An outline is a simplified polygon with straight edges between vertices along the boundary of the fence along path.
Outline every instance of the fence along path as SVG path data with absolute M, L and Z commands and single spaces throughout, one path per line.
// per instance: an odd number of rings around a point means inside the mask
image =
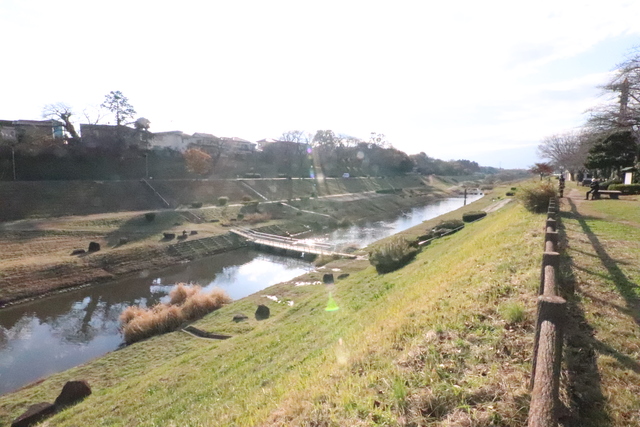
M 230 230 L 230 232 L 237 235 L 258 246 L 267 247 L 285 250 L 303 254 L 308 254 L 332 256 L 336 256 L 346 258 L 356 258 L 353 254 L 340 253 L 332 250 L 332 244 L 317 242 L 311 242 L 304 240 L 258 232 L 247 228 L 235 228 Z
M 558 415 L 560 407 L 559 392 L 562 357 L 563 333 L 563 326 L 566 316 L 566 301 L 559 294 L 558 272 L 560 255 L 557 251 L 558 242 L 557 221 L 557 200 L 553 197 L 549 202 L 545 231 L 544 249 L 538 301 L 537 317 L 533 356 L 531 384 L 531 402 L 528 419 L 528 427 L 554 427 L 558 425 Z M 560 192 L 561 198 L 564 188 L 561 184 Z

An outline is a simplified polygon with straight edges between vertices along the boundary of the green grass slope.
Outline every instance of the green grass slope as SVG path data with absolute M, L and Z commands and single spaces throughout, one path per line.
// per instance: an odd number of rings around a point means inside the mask
M 333 285 L 279 285 L 225 307 L 194 324 L 201 329 L 235 336 L 227 341 L 209 341 L 176 332 L 135 344 L 90 363 L 53 376 L 38 384 L 0 398 L 0 424 L 7 423 L 34 402 L 53 401 L 65 380 L 87 379 L 95 392 L 83 402 L 56 415 L 46 425 L 67 426 L 212 426 L 297 425 L 320 426 L 389 425 L 491 425 L 520 426 L 526 422 L 536 292 L 542 248 L 544 216 L 527 213 L 519 205 L 512 204 L 455 234 L 434 242 L 401 270 L 379 276 L 371 266 Z M 230 318 L 239 311 L 252 316 L 257 302 L 269 304 L 272 314 L 269 320 L 234 323 Z M 325 311 L 331 294 L 340 309 L 336 311 Z M 263 295 L 278 295 L 282 304 L 266 299 Z

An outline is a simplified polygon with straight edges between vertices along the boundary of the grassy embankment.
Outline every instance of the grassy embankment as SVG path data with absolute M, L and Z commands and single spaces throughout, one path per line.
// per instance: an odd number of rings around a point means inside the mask
M 0 398 L 0 423 L 18 415 L 28 403 L 52 400 L 66 379 L 88 379 L 95 393 L 82 403 L 55 416 L 49 425 L 218 425 L 403 425 L 413 423 L 473 423 L 477 425 L 522 425 L 526 419 L 534 311 L 542 244 L 543 216 L 530 214 L 514 203 L 451 236 L 435 241 L 407 266 L 393 273 L 378 275 L 370 266 L 331 286 L 281 284 L 231 304 L 195 323 L 196 328 L 235 336 L 227 341 L 207 341 L 176 332 L 135 344 L 83 366 L 50 377 L 43 382 Z M 257 302 L 269 304 L 273 315 L 268 320 L 233 323 L 230 318 L 238 311 L 251 315 Z M 326 312 L 330 292 L 341 309 Z M 266 299 L 263 295 L 277 295 L 282 304 Z M 413 233 L 417 235 L 429 227 L 427 223 Z
M 224 206 L 209 206 L 188 212 L 168 210 L 156 212 L 156 219 L 149 223 L 141 212 L 127 212 L 53 218 L 31 219 L 9 223 L 0 223 L 0 305 L 13 301 L 85 284 L 102 282 L 139 271 L 160 268 L 182 261 L 184 257 L 168 251 L 168 247 L 179 240 L 164 240 L 162 232 L 172 232 L 180 236 L 183 230 L 196 230 L 199 234 L 187 237 L 186 241 L 227 234 L 229 225 L 240 225 L 250 227 L 275 224 L 300 230 L 303 224 L 320 227 L 328 221 L 353 222 L 361 218 L 380 219 L 408 207 L 424 204 L 428 200 L 443 195 L 447 186 L 434 179 L 432 185 L 426 185 L 420 178 L 395 183 L 385 180 L 328 180 L 323 187 L 324 192 L 335 196 L 351 190 L 356 193 L 335 198 L 299 199 L 290 203 L 298 208 L 321 214 L 301 212 L 277 203 L 239 204 Z M 276 197 L 303 194 L 303 190 L 285 191 L 290 184 L 287 180 L 259 182 Z M 365 192 L 377 187 L 386 188 L 403 183 L 419 186 L 397 195 L 384 195 Z M 101 243 L 102 251 L 71 257 L 72 250 L 80 248 L 86 249 L 90 241 Z
M 561 202 L 562 233 L 567 237 L 563 243 L 564 280 L 573 287 L 574 293 L 568 296 L 570 314 L 565 353 L 564 402 L 571 410 L 567 425 L 594 426 L 640 426 L 640 196 L 625 196 L 618 200 L 584 200 L 586 188 L 571 186 L 570 197 Z

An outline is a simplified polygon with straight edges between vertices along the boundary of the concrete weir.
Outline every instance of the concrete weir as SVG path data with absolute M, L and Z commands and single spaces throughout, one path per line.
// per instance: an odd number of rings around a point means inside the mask
M 353 259 L 356 255 L 337 252 L 332 250 L 330 244 L 315 242 L 310 242 L 289 237 L 267 234 L 244 228 L 234 228 L 229 231 L 243 238 L 253 245 L 258 249 L 265 250 L 269 250 L 284 254 L 292 253 L 296 256 L 303 256 L 310 255 L 315 256 L 319 255 L 334 256 Z

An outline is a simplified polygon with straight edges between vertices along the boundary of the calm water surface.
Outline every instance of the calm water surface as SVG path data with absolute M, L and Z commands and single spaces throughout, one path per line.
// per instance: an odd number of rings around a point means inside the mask
M 110 283 L 69 292 L 0 310 L 0 394 L 6 393 L 38 379 L 78 365 L 115 349 L 123 342 L 119 327 L 118 316 L 127 305 L 150 306 L 168 299 L 168 294 L 174 283 L 181 282 L 199 283 L 206 289 L 221 287 L 234 299 L 239 299 L 277 283 L 290 280 L 312 269 L 313 265 L 303 260 L 261 253 L 245 248 L 157 271 L 145 272 L 137 276 Z M 426 206 L 412 209 L 390 221 L 380 221 L 336 231 L 314 238 L 337 245 L 354 244 L 360 247 L 463 206 L 463 198 L 450 198 Z M 471 196 L 467 202 L 475 201 L 482 196 Z

